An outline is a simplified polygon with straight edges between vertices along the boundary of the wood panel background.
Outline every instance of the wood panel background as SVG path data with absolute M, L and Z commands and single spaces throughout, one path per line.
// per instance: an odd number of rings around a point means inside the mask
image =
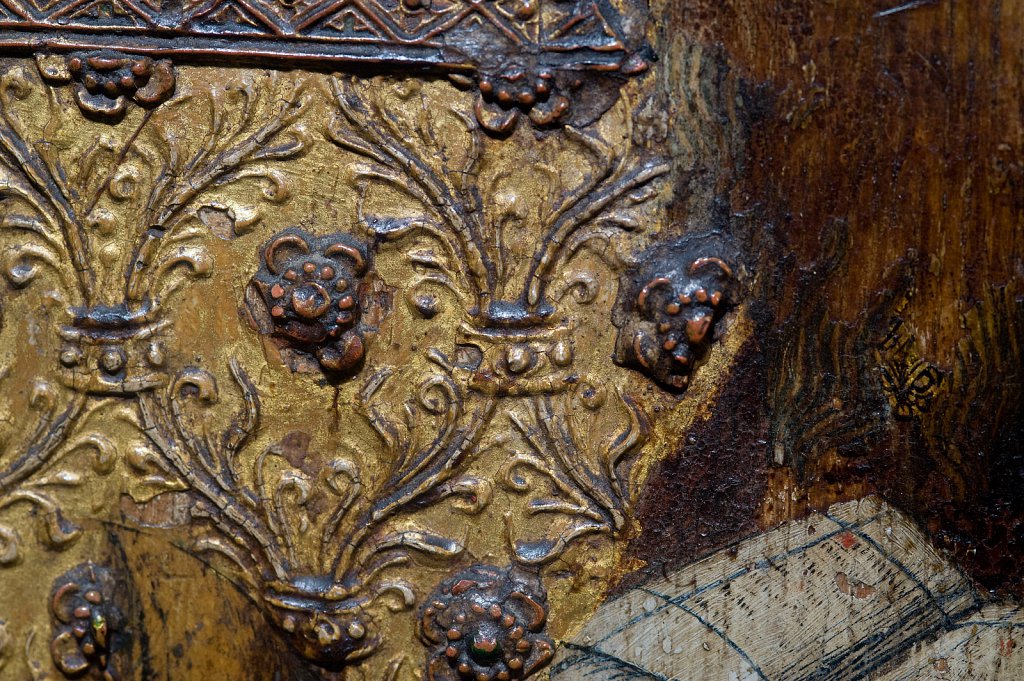
M 669 65 L 659 75 L 677 137 L 674 154 L 688 169 L 677 187 L 676 219 L 709 223 L 736 234 L 751 255 L 757 331 L 742 354 L 711 417 L 693 431 L 687 444 L 655 473 L 642 505 L 644 530 L 632 549 L 656 573 L 690 561 L 735 538 L 839 501 L 877 493 L 904 509 L 986 589 L 1022 594 L 1024 539 L 1021 367 L 1024 321 L 1021 280 L 1024 269 L 1024 98 L 1024 3 L 1017 0 L 771 0 L 654 0 L 652 41 Z

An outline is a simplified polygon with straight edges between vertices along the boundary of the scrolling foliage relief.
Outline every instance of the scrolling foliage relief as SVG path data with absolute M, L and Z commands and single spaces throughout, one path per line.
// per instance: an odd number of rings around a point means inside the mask
M 360 662 L 384 647 L 396 612 L 419 624 L 429 678 L 519 678 L 541 668 L 551 657 L 546 572 L 587 536 L 614 540 L 629 530 L 639 457 L 653 429 L 639 387 L 658 391 L 659 400 L 676 400 L 734 298 L 732 253 L 717 239 L 668 242 L 659 235 L 667 161 L 634 141 L 633 105 L 628 96 L 608 112 L 605 124 L 540 132 L 522 127 L 510 141 L 491 138 L 476 122 L 472 98 L 440 83 L 241 71 L 209 85 L 187 68 L 175 72 L 175 95 L 146 107 L 112 91 L 121 121 L 83 124 L 67 103 L 83 93 L 56 81 L 47 61 L 7 63 L 0 86 L 0 233 L 8 233 L 1 259 L 12 296 L 45 281 L 53 308 L 52 370 L 32 398 L 40 421 L 24 443 L 2 454 L 0 505 L 33 504 L 53 546 L 72 541 L 77 531 L 61 512 L 49 487 L 86 484 L 85 473 L 61 471 L 62 462 L 88 450 L 95 473 L 145 474 L 155 487 L 137 501 L 171 490 L 188 498 L 190 550 L 224 568 L 304 658 L 329 670 Z M 332 454 L 316 454 L 305 443 L 270 432 L 275 410 L 249 354 L 231 358 L 226 369 L 193 360 L 195 339 L 182 336 L 171 302 L 198 279 L 213 276 L 216 264 L 241 277 L 237 322 L 280 375 L 334 392 L 337 418 L 365 435 L 336 438 Z M 297 170 L 314 147 L 343 170 L 351 213 L 336 224 L 282 222 L 278 216 L 310 169 Z M 90 413 L 114 404 L 146 443 L 145 456 L 86 428 Z M 436 521 L 441 507 L 472 515 L 497 539 L 481 546 L 461 528 Z M 392 357 L 384 338 L 420 333 L 425 340 L 406 358 Z M 237 240 L 251 260 L 228 264 L 215 258 L 210 244 Z M 15 562 L 16 532 L 0 526 L 0 564 Z

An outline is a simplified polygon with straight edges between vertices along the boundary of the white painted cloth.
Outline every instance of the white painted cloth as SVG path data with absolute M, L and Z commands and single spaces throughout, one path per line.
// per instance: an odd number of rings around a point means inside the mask
M 870 679 L 893 681 L 945 679 L 1024 681 L 1024 619 L 1018 611 L 997 605 L 984 606 L 968 579 L 941 555 L 909 519 L 876 498 L 832 506 L 828 512 L 790 523 L 726 549 L 605 604 L 577 638 L 564 643 L 550 673 L 554 681 L 629 681 L 633 679 L 723 681 L 846 681 Z

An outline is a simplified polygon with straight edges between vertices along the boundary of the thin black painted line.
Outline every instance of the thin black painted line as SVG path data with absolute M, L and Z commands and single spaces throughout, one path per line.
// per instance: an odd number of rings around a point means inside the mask
M 884 630 L 864 638 L 854 645 L 823 661 L 818 671 L 807 678 L 814 680 L 827 681 L 834 678 L 833 674 L 839 669 L 853 674 L 852 678 L 864 678 L 867 673 L 876 669 L 902 653 L 917 640 L 929 636 L 942 629 L 941 625 L 932 620 L 930 627 L 928 616 L 930 604 L 925 604 L 908 613 L 901 614 L 898 621 Z M 924 625 L 919 632 L 896 644 L 889 650 L 874 658 L 870 656 L 873 648 L 890 639 L 902 629 L 908 628 L 912 631 L 919 621 Z
M 744 567 L 728 575 L 689 592 L 672 597 L 657 593 L 648 587 L 644 587 L 645 591 L 661 598 L 668 603 L 679 604 L 710 590 L 729 583 L 754 570 L 770 567 L 779 562 L 803 553 L 836 536 L 857 527 L 870 523 L 881 517 L 880 513 L 850 525 L 841 523 L 825 514 L 824 517 L 836 523 L 840 527 L 818 537 L 812 541 L 766 559 L 762 559 L 754 563 L 753 567 Z M 662 606 L 646 612 L 632 618 L 600 639 L 597 644 L 602 643 L 640 622 L 661 612 L 667 606 Z M 755 535 L 733 543 L 708 557 L 718 555 L 732 547 L 763 535 Z M 700 560 L 690 565 L 697 565 Z
M 966 628 L 973 627 L 994 628 L 1019 627 L 1024 625 L 1024 622 L 1008 620 L 969 620 L 956 623 L 949 631 L 955 631 Z
M 680 603 L 673 603 L 674 606 L 682 610 L 698 621 L 710 631 L 719 637 L 743 659 L 758 675 L 758 677 L 764 681 L 769 681 L 769 679 L 760 668 L 746 652 L 733 640 L 717 627 L 691 609 Z M 641 590 L 647 591 L 644 587 L 640 587 Z M 658 595 L 653 592 L 647 592 L 653 595 Z
M 710 583 L 689 593 L 679 595 L 671 598 L 672 602 L 683 602 L 697 596 L 701 595 L 709 590 L 725 584 L 730 583 L 741 576 L 754 571 L 759 571 L 774 567 L 795 556 L 806 553 L 811 549 L 853 528 L 872 522 L 878 518 L 876 516 L 849 526 L 843 526 L 820 536 L 814 540 L 784 552 L 763 558 L 755 561 L 752 567 L 744 567 L 725 577 Z
M 578 657 L 565 660 L 552 667 L 551 672 L 552 677 L 557 674 L 578 665 L 581 661 L 587 661 L 591 658 L 596 658 L 606 662 L 623 666 L 633 672 L 657 681 L 670 681 L 669 677 L 645 669 L 635 664 L 600 650 L 594 646 L 585 646 L 567 642 L 562 644 L 563 649 L 571 650 L 582 653 L 589 657 Z
M 953 625 L 953 621 L 943 608 L 939 605 L 939 601 L 921 579 L 893 555 L 885 550 L 874 538 L 864 532 L 862 527 L 851 526 L 850 530 L 870 545 L 875 551 L 898 569 L 924 593 L 930 604 L 934 606 L 941 616 L 943 626 L 948 629 Z M 964 581 L 964 576 L 953 566 L 949 566 Z M 844 524 L 841 520 L 827 516 L 840 525 Z M 973 604 L 977 604 L 976 594 L 971 593 Z M 950 599 L 944 597 L 943 602 Z
M 977 593 L 969 585 L 964 589 L 957 590 L 952 596 L 945 594 L 940 602 L 920 578 L 890 553 L 885 551 L 875 539 L 864 532 L 862 527 L 850 526 L 850 531 L 862 539 L 880 555 L 904 574 L 927 597 L 927 604 L 938 613 L 940 621 L 935 625 L 920 632 L 872 663 L 870 659 L 862 658 L 853 664 L 851 671 L 859 672 L 863 676 L 872 672 L 904 652 L 915 643 L 940 631 L 952 631 L 955 627 L 954 617 L 962 617 L 979 608 Z M 864 640 L 852 649 L 846 652 L 846 659 L 858 652 L 874 639 L 883 640 L 897 631 L 899 627 L 909 623 L 912 615 L 907 615 L 886 631 Z M 971 597 L 971 603 L 961 610 L 951 615 L 939 605 L 965 593 Z M 954 565 L 948 567 L 966 582 L 962 573 Z M 923 616 L 924 607 L 912 611 L 919 617 Z M 832 520 L 838 524 L 845 525 L 842 520 L 826 514 Z

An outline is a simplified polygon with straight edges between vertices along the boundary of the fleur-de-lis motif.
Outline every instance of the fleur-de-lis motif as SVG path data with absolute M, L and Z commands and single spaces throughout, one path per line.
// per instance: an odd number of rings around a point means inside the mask
M 882 389 L 888 400 L 894 416 L 901 421 L 928 413 L 943 381 L 943 373 L 934 365 L 919 357 L 916 338 L 900 318 L 896 318 L 890 326 L 889 332 L 877 354 L 881 362 L 879 373 Z

